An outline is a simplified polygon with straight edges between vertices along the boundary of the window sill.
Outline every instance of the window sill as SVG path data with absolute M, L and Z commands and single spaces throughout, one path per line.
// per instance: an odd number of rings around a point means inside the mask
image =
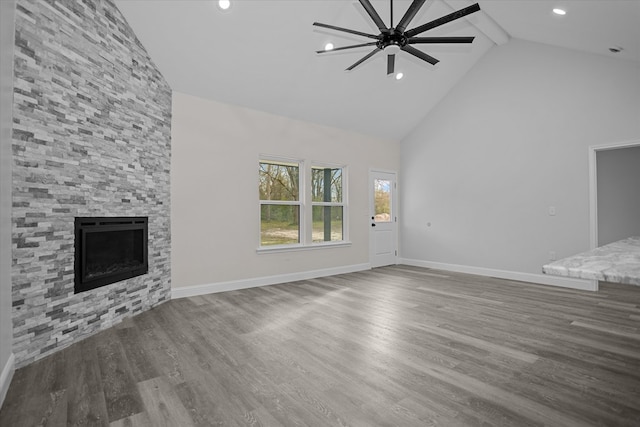
M 349 241 L 343 241 L 339 242 L 318 243 L 309 245 L 304 245 L 300 244 L 296 245 L 288 245 L 265 247 L 261 247 L 255 250 L 258 254 L 271 253 L 290 252 L 323 249 L 341 247 L 347 247 L 353 244 Z

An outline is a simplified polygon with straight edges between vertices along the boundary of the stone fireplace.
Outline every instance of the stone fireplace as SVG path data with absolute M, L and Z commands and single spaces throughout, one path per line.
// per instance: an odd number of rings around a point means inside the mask
M 17 368 L 43 357 L 86 336 L 116 324 L 126 317 L 149 309 L 168 299 L 170 294 L 170 210 L 171 90 L 112 0 L 55 0 L 47 1 L 17 0 L 14 87 L 12 234 L 13 247 L 12 286 L 14 352 Z M 88 247 L 95 252 L 86 259 L 92 265 L 79 272 L 75 264 L 77 248 L 84 252 Z M 84 241 L 76 242 L 78 220 L 86 226 Z M 104 247 L 118 241 L 121 249 L 104 251 Z M 115 235 L 100 234 L 108 227 Z M 92 230 L 89 223 L 100 219 Z M 111 276 L 113 268 L 121 270 Z M 137 223 L 143 217 L 145 225 Z M 83 291 L 76 292 L 79 283 Z

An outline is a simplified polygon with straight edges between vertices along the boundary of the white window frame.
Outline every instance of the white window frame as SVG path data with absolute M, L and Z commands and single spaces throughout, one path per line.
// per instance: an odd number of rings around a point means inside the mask
M 345 246 L 350 246 L 349 235 L 348 216 L 348 169 L 346 165 L 332 163 L 312 161 L 301 159 L 270 155 L 260 155 L 258 159 L 258 175 L 260 163 L 289 164 L 297 164 L 299 169 L 299 193 L 298 201 L 270 201 L 260 200 L 260 195 L 258 190 L 258 208 L 257 212 L 258 232 L 258 253 L 268 253 L 307 250 Z M 292 244 L 261 246 L 261 206 L 266 205 L 299 205 L 299 243 Z M 313 242 L 312 233 L 312 210 L 314 206 L 343 206 L 343 229 L 341 241 Z M 312 168 L 325 168 L 342 169 L 342 203 L 312 202 L 311 179 Z
M 258 164 L 258 173 L 260 173 L 260 163 L 269 163 L 285 165 L 298 165 L 298 190 L 299 192 L 297 201 L 282 201 L 272 200 L 274 201 L 261 200 L 259 192 L 258 193 L 259 204 L 258 215 L 258 245 L 260 251 L 267 250 L 279 250 L 295 248 L 299 248 L 304 245 L 306 232 L 306 212 L 304 200 L 305 200 L 306 186 L 300 186 L 300 182 L 306 182 L 305 175 L 305 164 L 304 160 L 291 158 L 268 156 L 260 156 Z M 261 246 L 261 209 L 262 205 L 299 206 L 299 242 L 289 244 Z

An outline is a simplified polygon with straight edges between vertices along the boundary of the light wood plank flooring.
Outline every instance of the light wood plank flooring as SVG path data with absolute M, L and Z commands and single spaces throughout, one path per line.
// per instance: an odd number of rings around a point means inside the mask
M 17 371 L 0 414 L 0 426 L 248 426 L 431 426 L 464 426 L 495 425 L 518 426 L 640 426 L 640 287 L 604 283 L 598 294 L 404 266 L 392 266 L 364 272 L 251 289 L 173 300 Z

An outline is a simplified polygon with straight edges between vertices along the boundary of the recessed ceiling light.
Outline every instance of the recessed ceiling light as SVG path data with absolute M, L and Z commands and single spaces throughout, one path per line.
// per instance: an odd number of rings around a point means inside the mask
M 230 0 L 218 0 L 218 7 L 223 10 L 226 10 L 230 8 L 231 4 Z
M 326 44 L 324 49 L 326 50 L 324 51 L 330 51 L 334 49 L 334 47 L 333 43 L 330 43 L 330 42 Z
M 566 11 L 563 9 L 558 8 L 554 8 L 553 11 L 556 15 L 560 15 L 561 16 L 566 15 Z
M 399 72 L 395 75 L 395 79 L 397 80 L 401 80 L 404 76 L 405 75 L 401 72 Z

